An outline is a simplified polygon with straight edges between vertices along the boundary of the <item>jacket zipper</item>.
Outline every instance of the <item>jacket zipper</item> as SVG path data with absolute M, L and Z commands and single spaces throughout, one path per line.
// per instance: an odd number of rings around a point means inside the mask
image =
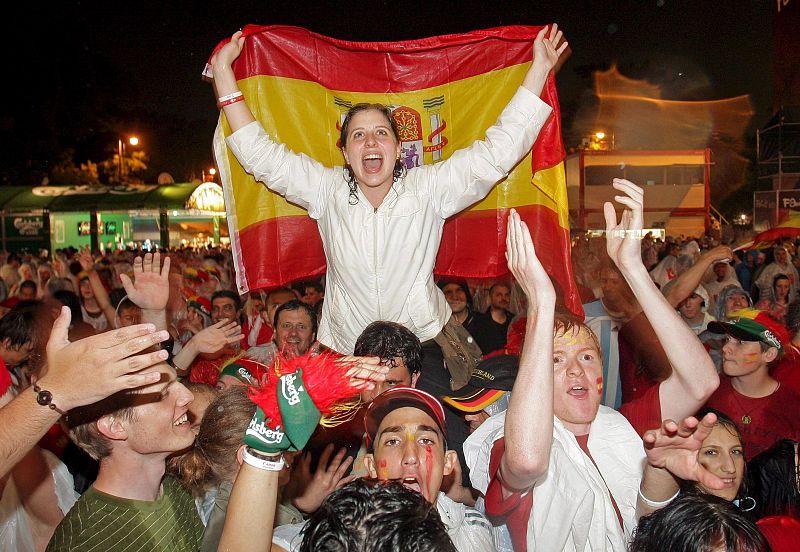
M 377 240 L 377 234 L 378 222 L 377 220 L 378 208 L 374 206 L 373 211 L 373 252 L 374 274 L 374 278 L 377 301 L 377 319 L 382 321 L 381 304 L 381 295 L 380 288 L 378 284 L 378 263 Z

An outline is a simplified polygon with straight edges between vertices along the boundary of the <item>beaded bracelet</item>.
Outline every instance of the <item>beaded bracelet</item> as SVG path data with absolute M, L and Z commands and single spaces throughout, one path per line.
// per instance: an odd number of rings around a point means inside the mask
M 53 397 L 51 392 L 47 390 L 43 390 L 38 384 L 34 384 L 33 389 L 36 394 L 36 400 L 38 404 L 42 406 L 46 406 L 53 410 L 59 414 L 63 417 L 68 418 L 68 414 L 64 411 L 58 408 L 53 402 Z

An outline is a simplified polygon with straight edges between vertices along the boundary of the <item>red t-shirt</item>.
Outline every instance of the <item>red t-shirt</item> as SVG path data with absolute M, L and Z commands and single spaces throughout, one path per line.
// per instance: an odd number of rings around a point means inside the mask
M 800 394 L 800 353 L 790 352 L 783 356 L 778 362 L 772 370 L 771 376 L 782 384 L 780 386 L 785 386 Z
M 620 407 L 619 412 L 624 415 L 629 422 L 640 437 L 648 430 L 660 428 L 662 421 L 662 417 L 660 401 L 660 384 L 648 388 L 644 394 L 638 398 L 624 404 Z
M 13 382 L 12 381 L 11 376 L 2 358 L 0 358 L 0 396 L 4 395 L 11 386 Z
M 748 397 L 736 391 L 731 384 L 731 378 L 722 375 L 719 387 L 709 399 L 706 405 L 729 415 L 738 426 L 742 434 L 745 456 L 749 459 L 770 447 L 776 441 L 783 438 L 800 439 L 800 419 L 796 416 L 800 403 L 800 395 L 782 384 L 776 391 L 767 397 L 757 398 Z M 745 416 L 749 418 L 749 423 L 744 423 Z

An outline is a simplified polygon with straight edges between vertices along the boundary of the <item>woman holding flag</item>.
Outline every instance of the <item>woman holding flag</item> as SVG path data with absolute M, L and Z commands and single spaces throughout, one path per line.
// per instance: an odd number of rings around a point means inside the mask
M 211 59 L 216 95 L 232 131 L 226 142 L 246 171 L 291 202 L 303 207 L 317 223 L 327 259 L 327 288 L 318 341 L 342 353 L 351 353 L 358 335 L 371 322 L 379 320 L 395 321 L 411 329 L 422 342 L 434 340 L 445 347 L 444 353 L 456 388 L 466 383 L 472 368 L 470 356 L 480 356 L 470 337 L 458 324 L 447 325 L 452 313 L 442 293 L 433 282 L 433 270 L 445 220 L 480 200 L 528 153 L 552 109 L 539 99 L 550 72 L 568 46 L 557 26 L 540 30 L 533 44 L 533 61 L 515 95 L 500 115 L 496 124 L 487 130 L 485 139 L 455 153 L 444 162 L 408 169 L 403 165 L 398 131 L 389 109 L 378 104 L 356 104 L 347 114 L 342 124 L 340 140 L 345 166 L 330 168 L 271 140 L 243 100 L 231 65 L 243 50 L 245 39 L 239 31 Z

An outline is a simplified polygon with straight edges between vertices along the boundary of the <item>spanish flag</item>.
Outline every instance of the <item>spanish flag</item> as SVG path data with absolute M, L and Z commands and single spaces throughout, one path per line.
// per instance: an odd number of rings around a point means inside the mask
M 341 123 L 349 107 L 360 102 L 378 102 L 391 107 L 401 135 L 402 158 L 407 168 L 437 162 L 482 138 L 521 83 L 532 59 L 532 43 L 540 27 L 514 26 L 409 41 L 386 43 L 357 43 L 328 38 L 295 26 L 245 26 L 245 47 L 233 68 L 247 104 L 270 136 L 297 153 L 304 153 L 328 166 L 344 164 L 337 142 Z M 530 153 L 483 201 L 447 221 L 436 264 L 436 275 L 476 278 L 502 277 L 509 273 L 504 258 L 507 210 L 515 207 L 531 229 L 539 258 L 563 289 L 565 305 L 578 315 L 583 313 L 571 270 L 567 197 L 563 163 L 565 151 L 561 140 L 561 122 L 555 84 L 551 75 L 541 96 L 554 110 Z M 232 132 L 222 114 L 215 135 L 215 151 L 224 189 L 239 291 L 272 287 L 326 272 L 325 257 L 315 222 L 304 211 L 263 186 L 245 172 L 223 140 Z

